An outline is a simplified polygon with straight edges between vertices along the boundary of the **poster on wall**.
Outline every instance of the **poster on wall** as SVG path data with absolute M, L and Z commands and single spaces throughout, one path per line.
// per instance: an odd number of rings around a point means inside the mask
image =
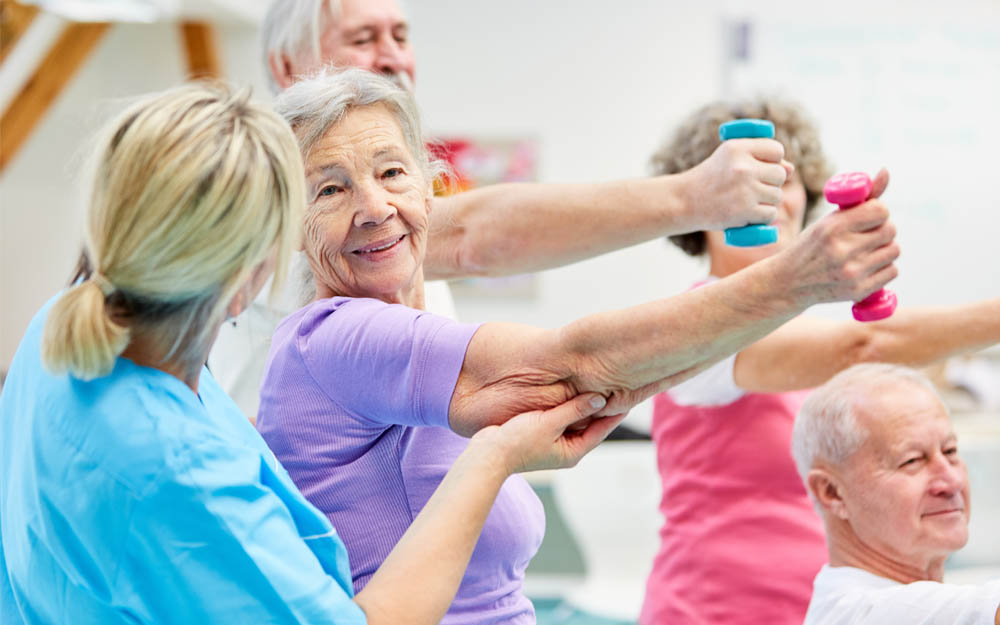
M 528 138 L 449 138 L 440 139 L 429 145 L 433 157 L 445 161 L 451 171 L 440 179 L 436 186 L 436 192 L 440 195 L 452 194 L 492 184 L 518 182 L 531 182 L 537 180 L 538 145 L 536 140 Z M 537 280 L 534 274 L 522 274 L 512 276 L 493 278 L 469 278 L 450 282 L 455 298 L 512 298 L 530 300 L 537 298 Z

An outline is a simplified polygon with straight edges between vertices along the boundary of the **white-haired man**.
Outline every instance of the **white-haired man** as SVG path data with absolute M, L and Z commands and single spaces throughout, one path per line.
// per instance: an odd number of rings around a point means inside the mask
M 945 406 L 930 383 L 915 370 L 888 364 L 863 364 L 843 371 L 813 393 L 804 404 L 794 426 L 792 449 L 798 469 L 823 518 L 831 561 L 817 575 L 805 625 L 1000 625 L 1000 579 L 981 585 L 941 584 L 945 558 L 966 544 L 970 509 L 968 477 Z

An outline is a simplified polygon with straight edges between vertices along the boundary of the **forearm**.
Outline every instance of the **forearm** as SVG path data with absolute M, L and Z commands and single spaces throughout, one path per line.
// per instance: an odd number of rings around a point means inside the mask
M 366 586 L 356 597 L 356 602 L 365 610 L 370 625 L 438 623 L 447 611 L 461 582 L 486 518 L 503 483 L 510 474 L 494 448 L 477 444 L 475 438 L 455 462 L 423 509 Z
M 651 384 L 655 387 L 640 393 L 639 399 L 688 378 L 722 358 L 738 351 L 767 334 L 803 310 L 809 304 L 789 296 L 784 288 L 779 266 L 769 259 L 724 279 L 675 297 L 619 311 L 586 317 L 563 328 L 562 342 L 575 357 L 574 388 L 599 392 L 614 392 L 618 389 L 637 391 Z
M 953 355 L 986 347 L 1000 341 L 1000 298 L 967 305 L 929 308 L 899 309 L 890 319 L 872 324 L 873 328 L 872 338 L 863 356 L 866 361 L 892 362 L 914 366 L 923 366 Z
M 874 323 L 842 322 L 801 318 L 790 323 L 741 352 L 737 358 L 734 373 L 735 381 L 740 387 L 753 392 L 781 392 L 812 388 L 822 384 L 841 370 L 862 362 L 885 362 L 920 367 L 959 353 L 979 349 L 1000 341 L 1000 298 L 968 305 L 928 308 L 900 308 L 888 319 Z
M 432 225 L 424 273 L 430 279 L 488 275 L 497 276 L 549 269 L 664 236 L 699 229 L 690 201 L 686 199 L 682 177 L 678 175 L 612 182 L 580 184 L 531 184 L 519 183 L 496 185 L 435 199 L 431 215 Z

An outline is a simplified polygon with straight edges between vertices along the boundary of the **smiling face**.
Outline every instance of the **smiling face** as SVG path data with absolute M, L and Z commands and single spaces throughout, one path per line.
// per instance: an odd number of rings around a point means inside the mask
M 924 569 L 929 561 L 942 560 L 967 542 L 970 509 L 969 486 L 966 468 L 958 453 L 956 438 L 946 410 L 939 399 L 928 390 L 915 384 L 898 383 L 871 394 L 855 404 L 859 424 L 869 430 L 869 438 L 845 464 L 842 475 L 844 515 L 858 539 L 878 553 L 895 561 Z
M 415 59 L 408 35 L 408 25 L 396 0 L 341 0 L 340 14 L 332 25 L 322 33 L 320 39 L 321 64 L 331 63 L 343 67 L 357 67 L 386 75 L 397 80 L 403 74 L 412 85 L 415 73 Z
M 419 306 L 422 301 L 423 281 L 422 266 L 425 254 L 429 210 L 432 191 L 417 161 L 410 152 L 395 116 L 383 104 L 351 109 L 340 122 L 330 128 L 309 154 L 305 162 L 308 203 L 304 227 L 304 242 L 316 283 L 318 297 L 343 296 L 376 298 L 388 302 Z

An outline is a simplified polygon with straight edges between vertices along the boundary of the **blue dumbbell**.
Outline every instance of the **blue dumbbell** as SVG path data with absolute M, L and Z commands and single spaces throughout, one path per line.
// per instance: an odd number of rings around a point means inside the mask
M 752 247 L 775 243 L 778 239 L 777 227 L 761 224 L 754 224 L 749 226 L 729 228 L 725 230 L 725 240 L 728 245 L 742 247 Z M 769 121 L 757 119 L 737 119 L 722 124 L 719 128 L 719 136 L 721 141 L 740 138 L 774 138 L 774 124 Z

